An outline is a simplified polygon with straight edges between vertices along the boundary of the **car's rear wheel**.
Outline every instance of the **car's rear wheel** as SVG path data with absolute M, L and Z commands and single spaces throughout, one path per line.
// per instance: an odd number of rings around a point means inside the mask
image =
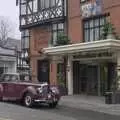
M 24 98 L 24 105 L 27 107 L 32 107 L 33 105 L 33 99 L 32 94 L 28 93 L 27 93 Z
M 52 102 L 54 103 L 49 103 L 49 107 L 51 108 L 55 108 L 57 106 L 58 102 Z

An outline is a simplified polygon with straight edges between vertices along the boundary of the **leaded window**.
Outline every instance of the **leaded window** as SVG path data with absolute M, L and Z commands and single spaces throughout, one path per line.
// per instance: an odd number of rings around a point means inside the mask
M 52 45 L 56 45 L 57 37 L 60 32 L 64 32 L 64 23 L 56 23 L 58 24 L 53 24 L 52 27 Z
M 54 7 L 56 5 L 58 0 L 38 0 L 38 9 L 42 10 L 42 9 Z
M 90 19 L 83 20 L 83 26 L 84 38 L 84 42 L 88 42 L 93 41 L 100 40 L 101 37 L 103 33 L 103 28 L 106 22 L 106 18 L 108 17 L 104 16 L 97 16 L 99 17 L 95 17 Z
M 29 47 L 29 31 L 27 30 L 23 31 L 22 31 L 21 35 L 22 43 L 22 49 L 28 49 Z
M 21 37 L 22 41 L 21 39 L 22 50 L 21 55 L 22 62 L 22 66 L 24 66 L 28 64 L 29 58 L 29 41 L 30 37 L 29 34 L 29 30 L 24 30 L 23 32 L 22 30 Z

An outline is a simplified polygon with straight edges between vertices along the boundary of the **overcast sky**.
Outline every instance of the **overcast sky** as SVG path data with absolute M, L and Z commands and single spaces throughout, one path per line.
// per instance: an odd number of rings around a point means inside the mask
M 13 25 L 15 30 L 14 36 L 13 37 L 20 39 L 19 24 L 19 13 L 18 8 L 19 10 L 18 5 L 16 8 L 16 0 L 0 0 L 0 16 L 5 16 L 9 18 L 11 20 L 9 21 L 13 21 L 11 22 L 15 25 Z

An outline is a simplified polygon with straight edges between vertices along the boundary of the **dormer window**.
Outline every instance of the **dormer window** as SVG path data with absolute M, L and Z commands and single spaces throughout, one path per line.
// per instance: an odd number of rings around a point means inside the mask
M 58 1 L 59 0 L 38 0 L 38 9 L 41 10 L 46 8 L 50 8 L 55 6 Z
M 26 1 L 25 0 L 21 0 L 21 4 L 20 2 L 21 6 L 20 11 L 20 15 L 26 15 Z
M 51 0 L 51 7 L 55 6 L 57 0 Z
M 21 3 L 26 3 L 26 0 L 21 0 Z
M 38 3 L 38 8 L 39 10 L 44 9 L 44 0 L 39 0 Z

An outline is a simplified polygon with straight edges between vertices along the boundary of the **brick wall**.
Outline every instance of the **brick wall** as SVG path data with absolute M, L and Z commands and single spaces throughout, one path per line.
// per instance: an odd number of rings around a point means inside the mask
M 83 40 L 83 32 L 82 19 L 80 6 L 85 4 L 88 3 L 96 1 L 94 0 L 89 0 L 88 2 L 80 4 L 80 0 L 68 0 L 68 26 L 69 36 L 71 39 L 73 43 L 75 43 L 82 42 Z M 110 13 L 110 20 L 113 25 L 114 25 L 115 29 L 115 30 L 119 35 L 120 33 L 120 12 L 119 14 L 120 8 L 120 0 L 102 0 L 102 4 L 103 4 L 102 8 L 103 14 L 106 13 Z
M 82 38 L 82 29 L 81 31 L 82 26 L 80 16 L 80 1 L 78 0 L 68 0 L 68 30 L 69 36 L 72 41 L 72 43 L 74 43 L 81 42 Z
M 118 32 L 116 33 L 120 35 L 120 0 L 103 0 L 104 8 L 103 6 L 104 13 L 110 13 L 110 20 L 113 25 L 114 25 L 115 29 L 116 32 Z
M 37 60 L 44 59 L 45 56 L 42 56 L 42 54 L 40 54 L 41 49 L 45 47 L 48 47 L 48 40 L 52 39 L 51 38 L 51 35 L 50 30 L 48 26 L 43 26 L 45 27 L 36 27 L 30 30 L 31 32 L 30 37 L 31 35 L 30 42 L 30 54 L 32 70 L 33 75 L 32 75 L 34 80 L 37 79 Z M 68 0 L 68 33 L 70 40 L 71 38 L 72 43 L 78 43 L 83 41 L 83 30 L 82 21 L 80 5 L 80 0 Z M 112 23 L 113 24 L 114 24 L 116 30 L 120 35 L 120 12 L 119 14 L 120 8 L 120 0 L 103 0 L 103 14 L 106 13 L 110 13 L 110 19 Z M 56 84 L 57 83 L 56 80 L 56 63 L 52 62 L 51 61 L 50 68 L 50 80 L 52 84 Z M 96 0 L 91 0 L 87 2 L 93 2 Z
M 48 47 L 48 42 L 51 38 L 51 33 L 48 26 L 43 26 L 45 27 L 37 27 L 30 30 L 30 37 L 31 35 L 30 40 L 30 57 L 31 61 L 30 62 L 32 69 L 32 78 L 33 82 L 38 82 L 37 77 L 37 61 L 40 60 L 47 59 L 45 58 L 47 57 L 42 54 L 41 53 L 42 48 Z M 52 84 L 56 82 L 53 81 L 56 81 L 56 76 L 55 71 L 56 73 L 56 67 L 54 63 L 51 63 L 50 66 L 50 81 Z M 52 69 L 51 67 L 52 65 Z

